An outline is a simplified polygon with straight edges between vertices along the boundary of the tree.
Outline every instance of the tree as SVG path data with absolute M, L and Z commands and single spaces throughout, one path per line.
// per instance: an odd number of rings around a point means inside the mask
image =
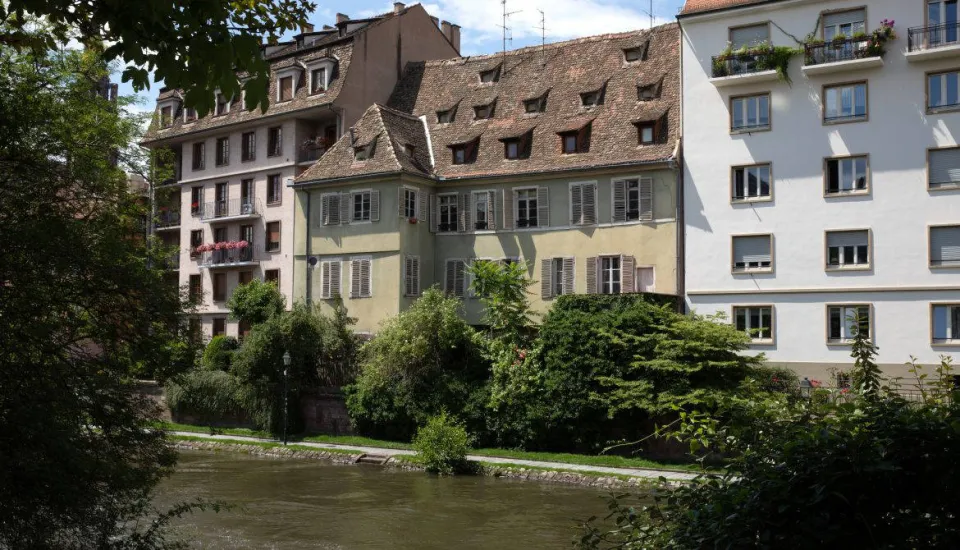
M 323 331 L 321 364 L 318 369 L 318 377 L 321 384 L 341 387 L 353 382 L 356 376 L 357 356 L 360 345 L 360 339 L 351 328 L 358 319 L 349 316 L 348 312 L 342 300 L 338 294 L 333 304 L 332 317 L 321 317 L 321 326 Z
M 283 312 L 286 304 L 286 300 L 275 284 L 252 279 L 250 282 L 237 287 L 226 304 L 233 317 L 241 321 L 248 323 L 252 326 L 262 323 L 271 317 Z
M 479 260 L 472 263 L 469 270 L 472 279 L 471 288 L 484 305 L 484 321 L 490 328 L 491 335 L 508 346 L 518 346 L 529 340 L 532 324 L 529 302 L 527 298 L 529 284 L 533 283 L 527 275 L 526 265 L 518 262 L 503 264 L 492 261 Z
M 73 38 L 101 53 L 105 62 L 124 61 L 123 82 L 132 81 L 135 90 L 148 89 L 151 70 L 155 82 L 162 81 L 169 87 L 185 90 L 185 103 L 196 108 L 201 116 L 211 109 L 216 88 L 229 97 L 240 95 L 242 88 L 248 110 L 259 106 L 265 110 L 268 104 L 269 68 L 261 53 L 261 39 L 275 45 L 283 33 L 294 30 L 307 21 L 316 5 L 308 0 L 278 0 L 254 3 L 223 0 L 184 0 L 176 2 L 145 0 L 130 2 L 64 0 L 57 2 L 46 0 L 13 0 L 0 4 L 0 20 L 6 23 L 0 30 L 0 45 L 20 51 L 30 49 L 36 54 L 59 48 Z M 37 19 L 48 22 L 44 32 L 34 32 Z M 237 73 L 251 77 L 241 86 Z
M 851 373 L 851 381 L 854 388 L 863 395 L 875 395 L 879 392 L 883 379 L 882 372 L 876 363 L 877 348 L 869 338 L 869 331 L 866 320 L 855 315 L 851 320 L 853 328 L 853 340 L 851 348 L 851 355 L 855 360 Z
M 159 547 L 163 541 L 153 529 L 136 533 L 136 520 L 151 514 L 151 490 L 175 463 L 175 453 L 167 446 L 163 432 L 152 428 L 157 418 L 154 404 L 132 392 L 130 372 L 162 372 L 175 361 L 180 331 L 186 332 L 180 292 L 166 281 L 160 266 L 160 252 L 147 249 L 139 224 L 145 212 L 127 189 L 126 175 L 114 164 L 115 152 L 128 146 L 136 132 L 136 121 L 122 116 L 123 98 L 115 105 L 94 93 L 96 84 L 108 74 L 108 67 L 91 53 L 18 50 L 0 41 L 0 206 L 0 239 L 4 243 L 0 276 L 0 468 L 0 548 L 104 548 Z M 45 41 L 10 23 L 0 26 L 0 33 L 30 41 Z M 6 3 L 3 10 L 22 8 L 22 2 Z

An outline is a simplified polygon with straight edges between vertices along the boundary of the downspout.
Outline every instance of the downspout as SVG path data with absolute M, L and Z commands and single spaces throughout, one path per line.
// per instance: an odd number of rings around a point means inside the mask
M 685 236 L 686 226 L 685 222 L 684 193 L 684 175 L 685 169 L 683 161 L 683 150 L 678 140 L 677 169 L 677 207 L 677 241 L 676 245 L 677 253 L 677 293 L 680 300 L 678 306 L 679 313 L 686 313 L 685 280 Z
M 312 254 L 311 246 L 312 242 L 311 233 L 311 208 L 312 194 L 309 190 L 302 191 L 298 190 L 297 193 L 304 193 L 306 196 L 305 213 L 306 229 L 305 239 L 306 237 L 305 252 L 305 301 L 308 306 L 312 305 L 312 284 L 311 271 L 313 268 L 310 264 L 310 259 Z

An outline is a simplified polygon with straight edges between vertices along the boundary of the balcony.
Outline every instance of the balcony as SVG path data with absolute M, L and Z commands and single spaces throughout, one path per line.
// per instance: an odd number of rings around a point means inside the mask
M 754 52 L 739 54 L 730 53 L 712 57 L 712 77 L 709 81 L 717 87 L 726 87 L 747 84 L 775 81 L 779 79 L 774 51 L 765 52 Z
M 181 216 L 179 211 L 160 211 L 158 214 L 156 224 L 156 231 L 166 231 L 179 229 L 181 222 Z
M 954 22 L 945 24 L 920 27 L 915 27 L 908 30 L 908 50 L 905 55 L 909 62 L 922 62 L 932 60 L 960 57 L 960 22 Z
M 180 255 L 179 251 L 176 251 L 167 256 L 161 259 L 159 268 L 160 267 L 165 270 L 172 271 L 178 271 L 180 267 Z
M 202 220 L 213 223 L 258 218 L 261 216 L 262 208 L 258 200 L 250 199 L 234 199 L 232 200 L 216 201 L 204 204 L 199 213 Z
M 823 42 L 806 43 L 804 47 L 805 61 L 802 71 L 809 76 L 837 73 L 842 73 L 879 67 L 883 65 L 883 51 L 882 44 L 878 44 L 872 35 L 845 38 Z
M 298 163 L 311 163 L 317 161 L 327 151 L 328 147 L 314 146 L 304 146 L 298 151 L 298 155 L 297 159 Z
M 198 265 L 200 269 L 224 269 L 245 267 L 258 265 L 264 257 L 264 250 L 262 245 L 255 245 L 249 242 L 246 246 L 230 248 L 222 248 L 218 250 L 205 250 L 200 253 Z M 236 245 L 236 243 L 216 243 L 219 245 L 224 245 L 229 244 Z M 208 247 L 217 245 L 205 245 Z

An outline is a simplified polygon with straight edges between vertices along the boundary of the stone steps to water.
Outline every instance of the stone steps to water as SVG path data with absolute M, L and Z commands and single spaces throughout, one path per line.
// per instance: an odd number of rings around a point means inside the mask
M 382 465 L 386 463 L 390 458 L 388 455 L 370 454 L 365 453 L 365 454 L 360 455 L 356 461 L 356 463 L 361 464 L 367 464 Z

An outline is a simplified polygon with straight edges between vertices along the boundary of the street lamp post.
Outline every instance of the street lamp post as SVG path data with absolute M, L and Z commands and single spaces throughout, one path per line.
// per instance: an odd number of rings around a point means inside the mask
M 285 351 L 283 357 L 284 371 L 283 369 L 284 392 L 284 397 L 283 404 L 284 402 L 283 421 L 283 444 L 287 445 L 288 437 L 287 439 L 288 421 L 288 370 L 291 363 L 291 357 L 288 351 Z

